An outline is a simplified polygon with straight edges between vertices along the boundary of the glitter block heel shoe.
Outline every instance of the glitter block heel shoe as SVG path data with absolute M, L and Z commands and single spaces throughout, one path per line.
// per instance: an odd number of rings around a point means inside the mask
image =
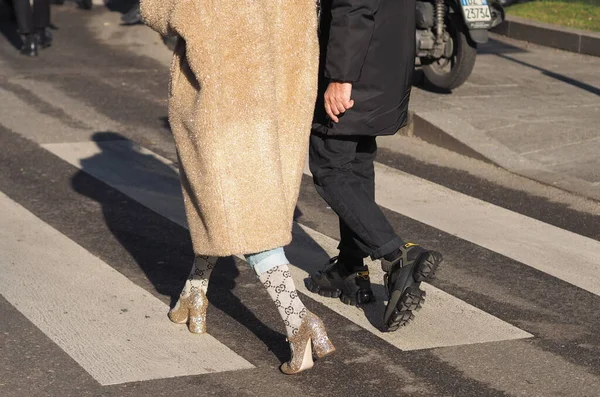
M 291 360 L 283 364 L 280 369 L 284 373 L 289 375 L 299 373 L 313 367 L 314 363 L 313 358 L 313 353 L 318 358 L 322 358 L 334 352 L 335 348 L 327 335 L 324 325 L 319 317 L 310 312 L 303 318 L 300 328 L 296 335 L 288 338 L 292 355 Z
M 187 324 L 188 328 L 191 333 L 201 334 L 206 333 L 206 313 L 208 305 L 208 301 L 203 291 L 199 289 L 186 296 L 181 296 L 174 308 L 170 310 L 168 316 L 171 321 L 178 324 Z

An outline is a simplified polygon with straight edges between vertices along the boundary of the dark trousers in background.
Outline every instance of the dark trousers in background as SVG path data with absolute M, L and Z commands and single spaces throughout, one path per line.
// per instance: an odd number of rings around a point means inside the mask
M 375 201 L 375 183 L 374 162 L 377 150 L 376 137 L 370 136 L 325 136 L 313 134 L 310 139 L 310 168 L 317 191 L 335 212 L 339 216 L 341 241 L 339 246 L 340 252 L 350 255 L 377 259 L 395 251 L 403 244 Z
M 50 25 L 50 0 L 33 0 L 33 8 L 31 5 L 29 0 L 12 0 L 19 31 L 22 34 L 31 34 L 46 28 Z

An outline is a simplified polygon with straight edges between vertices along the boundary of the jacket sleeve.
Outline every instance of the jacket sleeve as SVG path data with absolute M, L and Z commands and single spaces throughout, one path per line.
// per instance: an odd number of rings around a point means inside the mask
M 171 28 L 170 23 L 171 15 L 176 3 L 179 0 L 140 0 L 140 10 L 142 18 L 145 24 L 165 37 L 174 33 Z
M 382 0 L 332 0 L 331 21 L 325 68 L 325 76 L 332 80 L 347 82 L 355 82 L 359 80 L 362 67 L 366 57 L 375 25 L 374 17 Z

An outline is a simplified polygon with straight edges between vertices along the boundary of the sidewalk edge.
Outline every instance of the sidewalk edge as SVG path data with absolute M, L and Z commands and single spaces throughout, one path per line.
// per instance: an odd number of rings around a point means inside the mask
M 512 38 L 550 47 L 581 54 L 600 57 L 600 34 L 581 30 L 565 28 L 555 25 L 537 22 L 522 18 L 511 16 L 507 16 L 506 20 L 501 24 L 491 30 L 492 32 Z
M 523 157 L 496 141 L 475 130 L 473 126 L 447 113 L 439 112 L 418 112 L 410 111 L 409 125 L 397 133 L 397 135 L 415 137 L 434 145 L 461 155 L 495 165 L 508 171 L 553 187 L 596 201 L 600 201 L 600 187 L 595 186 L 588 182 L 569 175 L 561 174 L 547 169 L 543 165 Z M 393 135 L 390 140 L 381 141 L 379 146 L 395 152 Z

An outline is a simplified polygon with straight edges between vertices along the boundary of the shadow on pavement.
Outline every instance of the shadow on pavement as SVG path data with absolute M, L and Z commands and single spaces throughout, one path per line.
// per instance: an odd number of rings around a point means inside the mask
M 501 41 L 490 38 L 488 43 L 482 44 L 478 46 L 477 53 L 478 55 L 491 54 L 500 54 L 521 53 L 525 53 L 530 52 L 526 50 L 512 45 Z
M 504 54 L 496 54 L 497 56 L 515 63 L 534 69 L 540 71 L 544 75 L 555 79 L 586 91 L 596 95 L 600 96 L 600 88 L 596 87 L 572 78 L 566 76 L 558 73 L 553 72 L 548 70 L 514 58 Z
M 437 94 L 443 95 L 447 95 L 452 94 L 452 90 L 442 89 L 444 88 L 437 87 L 427 81 L 423 71 L 420 67 L 416 67 L 413 73 L 412 84 L 415 87 L 425 91 Z

